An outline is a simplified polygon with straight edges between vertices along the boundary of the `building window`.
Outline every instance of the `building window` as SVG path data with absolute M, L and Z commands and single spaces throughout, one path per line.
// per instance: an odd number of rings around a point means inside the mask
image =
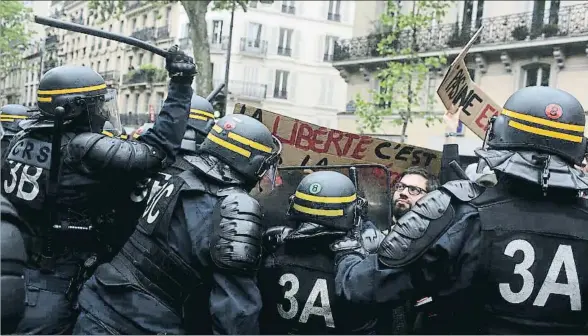
M 339 0 L 330 0 L 329 3 L 329 9 L 327 18 L 328 20 L 340 22 L 341 20 L 340 10 L 341 6 L 341 1 Z
M 261 41 L 262 25 L 257 23 L 249 23 L 247 39 L 247 47 L 260 48 L 261 46 Z
M 282 5 L 281 9 L 282 13 L 293 14 L 295 14 L 295 9 L 294 2 L 293 0 L 290 0 L 286 1 L 282 1 Z
M 532 64 L 524 67 L 524 79 L 525 87 L 534 86 L 549 86 L 550 70 L 550 65 L 546 64 Z
M 325 41 L 325 51 L 323 60 L 326 62 L 329 62 L 333 60 L 333 57 L 335 44 L 338 40 L 338 37 L 330 36 L 326 36 Z
M 277 70 L 276 71 L 274 90 L 274 98 L 283 99 L 287 99 L 288 95 L 288 94 L 287 90 L 288 86 L 289 71 Z
M 292 50 L 291 48 L 293 31 L 292 29 L 280 28 L 279 43 L 277 52 L 279 55 L 286 56 L 291 56 L 292 54 Z
M 221 20 L 213 20 L 212 42 L 212 44 L 220 44 L 222 41 L 223 25 L 223 21 Z

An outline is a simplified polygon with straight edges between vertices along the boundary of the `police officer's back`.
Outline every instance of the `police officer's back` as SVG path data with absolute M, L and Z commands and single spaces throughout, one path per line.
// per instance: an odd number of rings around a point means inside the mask
M 330 249 L 330 245 L 345 235 L 347 230 L 356 225 L 364 204 L 357 196 L 355 186 L 347 176 L 333 171 L 318 171 L 303 178 L 291 200 L 288 217 L 296 222 L 297 226 L 294 230 L 281 226 L 270 228 L 264 235 L 265 244 L 268 254 L 259 275 L 259 285 L 263 300 L 262 318 L 260 324 L 263 334 L 363 334 L 375 331 L 376 323 L 375 312 L 372 307 L 352 304 L 337 297 L 335 293 L 334 255 Z
M 482 162 L 495 172 L 498 180 L 497 186 L 485 190 L 470 181 L 453 181 L 426 196 L 407 214 L 401 218 L 395 228 L 382 242 L 377 256 L 362 256 L 355 251 L 340 251 L 337 266 L 338 293 L 351 300 L 361 302 L 377 299 L 392 302 L 411 297 L 417 298 L 428 297 L 430 302 L 421 306 L 428 317 L 419 333 L 546 334 L 585 334 L 588 330 L 586 307 L 588 288 L 588 269 L 581 259 L 588 251 L 588 209 L 585 200 L 578 198 L 578 191 L 588 189 L 588 178 L 573 166 L 581 163 L 586 149 L 584 109 L 574 97 L 564 91 L 547 87 L 528 87 L 515 92 L 507 101 L 502 112 L 493 122 L 488 132 L 488 148 L 476 151 Z M 362 283 L 368 274 L 372 280 L 371 288 Z
M 104 228 L 111 224 L 116 204 L 129 195 L 136 181 L 163 168 L 173 162 L 185 128 L 195 66 L 185 56 L 172 52 L 166 66 L 173 78 L 170 82 L 169 94 L 154 128 L 145 134 L 140 141 L 126 141 L 100 134 L 105 121 L 109 120 L 114 126 L 120 126 L 116 109 L 116 94 L 106 86 L 103 78 L 89 67 L 63 66 L 49 70 L 41 79 L 36 98 L 42 116 L 35 124 L 30 125 L 13 140 L 2 166 L 2 192 L 15 206 L 28 225 L 20 230 L 32 239 L 28 246 L 30 259 L 26 274 L 27 286 L 32 295 L 27 295 L 27 309 L 16 332 L 55 334 L 66 333 L 72 326 L 76 313 L 73 309 L 80 280 L 87 275 L 83 265 L 99 262 L 102 255 L 109 252 L 109 236 Z M 61 139 L 61 145 L 56 152 L 52 142 Z
M 263 124 L 249 116 L 231 115 L 218 120 L 201 145 L 198 154 L 183 156 L 191 168 L 171 177 L 149 202 L 130 238 L 111 262 L 99 266 L 92 278 L 86 282 L 79 301 L 84 308 L 74 329 L 74 334 L 118 333 L 129 334 L 161 333 L 180 334 L 184 333 L 201 334 L 258 334 L 258 315 L 261 303 L 255 279 L 261 252 L 261 210 L 257 201 L 248 195 L 249 190 L 271 169 L 278 163 L 281 146 L 279 142 Z

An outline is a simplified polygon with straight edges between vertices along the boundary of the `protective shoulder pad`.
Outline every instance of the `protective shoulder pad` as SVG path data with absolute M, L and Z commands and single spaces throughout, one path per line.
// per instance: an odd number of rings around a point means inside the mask
M 455 212 L 453 206 L 451 206 L 451 195 L 441 188 L 426 195 L 413 206 L 412 210 L 399 219 L 390 232 L 381 243 L 378 250 L 378 254 L 380 262 L 390 267 L 401 267 L 411 263 L 424 253 L 429 246 L 435 242 L 446 229 L 452 221 L 455 216 Z
M 284 239 L 294 230 L 286 226 L 276 226 L 270 228 L 263 233 L 263 246 L 266 251 L 270 253 L 276 251 L 278 247 L 284 243 Z
M 467 202 L 471 201 L 479 196 L 484 190 L 484 188 L 470 180 L 456 180 L 445 183 L 441 188 L 445 190 L 454 197 L 458 199 L 463 202 Z
M 220 212 L 220 220 L 214 222 L 214 231 L 210 241 L 211 243 L 210 249 L 213 262 L 220 268 L 250 272 L 255 271 L 259 268 L 262 248 L 261 243 L 263 230 L 261 225 L 263 216 L 261 207 L 258 201 L 242 190 L 237 188 L 230 188 L 231 192 L 223 198 L 215 211 Z
M 128 141 L 117 138 L 109 137 L 105 135 L 87 132 L 76 135 L 67 145 L 66 152 L 64 159 L 66 163 L 87 173 L 117 173 L 140 174 L 136 177 L 142 176 L 148 173 L 154 173 L 163 168 L 163 163 L 165 159 L 165 155 L 153 147 L 144 143 L 133 141 Z

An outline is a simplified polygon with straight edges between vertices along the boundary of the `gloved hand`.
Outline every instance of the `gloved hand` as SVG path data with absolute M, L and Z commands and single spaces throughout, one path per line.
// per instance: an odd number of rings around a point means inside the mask
M 284 226 L 276 226 L 270 228 L 264 232 L 262 239 L 264 249 L 269 252 L 275 251 L 278 247 L 278 246 L 282 244 L 284 240 L 294 229 Z
M 358 237 L 355 236 L 355 234 L 349 234 L 341 239 L 335 242 L 330 245 L 330 249 L 336 254 L 335 262 L 337 263 L 342 258 L 350 254 L 354 254 L 358 255 L 363 258 L 369 254 L 364 248 L 360 242 Z
M 193 79 L 197 72 L 197 68 L 192 57 L 187 56 L 184 52 L 180 51 L 177 45 L 175 45 L 168 50 L 169 54 L 166 58 L 166 68 L 172 81 L 183 83 L 192 83 Z

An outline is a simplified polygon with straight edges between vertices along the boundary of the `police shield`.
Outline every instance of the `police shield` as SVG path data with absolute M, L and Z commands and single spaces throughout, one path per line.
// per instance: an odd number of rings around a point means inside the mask
M 363 198 L 368 202 L 367 218 L 382 230 L 389 228 L 392 216 L 391 209 L 391 192 L 390 188 L 391 178 L 389 170 L 384 165 L 370 164 L 353 165 L 313 166 L 293 166 L 279 167 L 275 177 L 271 182 L 269 178 L 261 181 L 260 188 L 254 188 L 251 194 L 259 201 L 263 208 L 264 214 L 264 224 L 266 228 L 279 225 L 294 227 L 295 223 L 289 221 L 286 215 L 289 205 L 289 199 L 295 192 L 298 185 L 303 178 L 310 173 L 323 170 L 336 171 L 350 177 L 356 184 L 358 196 Z M 274 186 L 273 191 L 271 186 L 272 182 Z

